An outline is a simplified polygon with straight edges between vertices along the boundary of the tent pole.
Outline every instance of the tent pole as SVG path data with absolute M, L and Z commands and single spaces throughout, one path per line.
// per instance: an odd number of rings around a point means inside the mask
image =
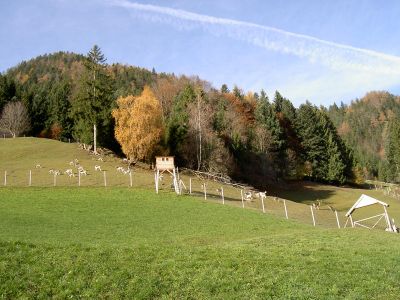
M 355 227 L 353 221 L 351 214 L 350 216 L 349 216 L 352 228 L 354 228 Z
M 385 206 L 383 206 L 384 208 L 386 222 L 389 230 L 391 233 L 393 230 L 392 225 L 390 219 L 388 215 L 387 210 Z

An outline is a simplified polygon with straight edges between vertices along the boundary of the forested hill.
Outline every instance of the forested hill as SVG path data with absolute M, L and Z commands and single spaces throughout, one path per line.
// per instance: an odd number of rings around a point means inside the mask
M 377 177 L 381 180 L 388 181 L 398 181 L 397 169 L 400 152 L 395 149 L 400 147 L 399 142 L 398 121 L 400 117 L 400 96 L 395 96 L 385 91 L 375 92 L 368 93 L 360 99 L 356 99 L 348 105 L 342 105 L 339 107 L 335 104 L 329 107 L 329 115 L 336 127 L 339 134 L 354 151 L 355 158 L 363 168 L 363 173 L 364 177 L 369 178 Z
M 87 55 L 61 52 L 40 56 L 17 66 L 0 75 L 0 110 L 8 103 L 21 101 L 27 108 L 31 125 L 28 134 L 64 140 L 71 138 L 89 144 L 93 142 L 92 132 L 93 124 L 97 125 L 100 144 L 117 152 L 121 150 L 114 136 L 115 122 L 111 113 L 116 106 L 118 97 L 139 96 L 147 84 L 162 107 L 162 139 L 145 159 L 150 160 L 154 154 L 170 154 L 175 156 L 178 165 L 201 170 L 225 174 L 263 188 L 267 182 L 279 180 L 308 179 L 332 183 L 359 182 L 364 177 L 379 176 L 386 179 L 395 180 L 394 176 L 383 172 L 390 161 L 397 166 L 396 154 L 392 151 L 393 159 L 388 156 L 388 148 L 396 146 L 389 141 L 397 141 L 395 116 L 399 116 L 399 99 L 387 93 L 371 93 L 347 106 L 324 108 L 318 108 L 307 102 L 298 108 L 294 107 L 289 99 L 277 92 L 269 98 L 263 90 L 255 92 L 244 92 L 238 86 L 214 88 L 207 82 L 196 77 L 177 76 L 119 64 L 109 65 L 98 47 L 95 46 Z
M 51 129 L 52 125 L 56 124 L 62 127 L 61 137 L 68 137 L 72 136 L 71 120 L 67 119 L 71 116 L 68 114 L 71 104 L 78 98 L 85 69 L 84 62 L 86 57 L 78 54 L 62 52 L 58 52 L 53 54 L 40 56 L 29 61 L 20 63 L 19 65 L 7 71 L 3 80 L 3 85 L 8 85 L 8 97 L 3 97 L 0 100 L 0 107 L 4 105 L 6 99 L 9 99 L 15 86 L 17 98 L 23 100 L 27 105 L 31 116 L 32 124 L 32 134 L 41 136 L 52 137 Z M 115 99 L 119 96 L 130 94 L 138 94 L 143 89 L 144 85 L 153 83 L 156 76 L 147 70 L 135 67 L 116 65 L 107 66 L 107 72 L 112 83 L 112 98 Z

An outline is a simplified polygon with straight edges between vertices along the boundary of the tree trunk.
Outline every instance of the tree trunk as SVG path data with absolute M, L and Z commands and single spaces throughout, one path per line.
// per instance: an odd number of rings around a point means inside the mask
M 200 102 L 201 98 L 200 96 L 200 92 L 198 92 L 197 99 L 197 106 L 198 114 L 197 118 L 198 118 L 197 122 L 198 128 L 198 140 L 199 144 L 198 149 L 198 163 L 197 170 L 200 170 L 202 161 L 202 139 L 201 120 L 201 112 L 200 108 L 201 108 Z

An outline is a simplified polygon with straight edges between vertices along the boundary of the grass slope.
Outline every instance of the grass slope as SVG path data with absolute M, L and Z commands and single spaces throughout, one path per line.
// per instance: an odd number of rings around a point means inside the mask
M 0 139 L 0 175 L 2 184 L 4 171 L 7 171 L 7 185 L 15 187 L 27 187 L 29 170 L 32 170 L 32 185 L 36 187 L 52 187 L 54 183 L 54 176 L 48 173 L 49 169 L 59 169 L 63 171 L 72 167 L 67 163 L 76 158 L 84 168 L 88 170 L 88 176 L 82 176 L 81 181 L 82 186 L 89 187 L 102 187 L 104 183 L 103 172 L 94 172 L 94 165 L 100 165 L 106 171 L 107 185 L 111 187 L 129 187 L 129 177 L 116 171 L 116 166 L 126 166 L 120 159 L 108 156 L 104 158 L 104 162 L 98 161 L 96 156 L 90 155 L 75 144 L 62 143 L 58 141 L 34 138 L 18 138 L 14 139 Z M 296 182 L 298 183 L 287 184 L 284 189 L 271 186 L 265 187 L 269 194 L 290 200 L 286 202 L 290 218 L 309 224 L 312 222 L 309 205 L 319 199 L 322 203 L 322 209 L 314 212 L 317 225 L 332 228 L 337 226 L 335 215 L 329 210 L 327 205 L 333 206 L 339 213 L 340 222 L 344 224 L 345 220 L 344 214 L 363 193 L 379 199 L 390 204 L 389 213 L 391 217 L 400 222 L 400 201 L 384 195 L 382 191 L 337 187 L 308 182 Z M 154 175 L 152 171 L 135 167 L 133 174 L 133 187 L 151 189 L 154 185 Z M 224 191 L 226 203 L 235 206 L 242 206 L 240 189 L 229 186 L 224 186 Z M 265 200 L 266 213 L 284 217 L 283 203 L 274 201 L 272 196 Z M 221 187 L 221 183 L 206 181 L 208 200 L 215 202 L 221 202 L 221 197 L 215 190 Z M 63 174 L 57 177 L 57 186 L 78 187 L 78 177 L 70 178 Z M 354 217 L 358 219 L 370 216 L 382 212 L 382 207 L 371 207 L 356 212 Z M 192 176 L 192 189 L 195 195 L 202 197 L 203 191 L 201 187 L 204 181 Z M 257 210 L 262 210 L 261 200 L 255 200 L 245 203 L 245 207 Z M 171 179 L 166 174 L 161 186 L 164 191 L 170 191 Z M 189 176 L 181 175 L 181 177 L 189 189 Z M 34 167 L 39 163 L 43 168 L 38 169 Z M 382 221 L 379 225 L 385 226 Z M 371 220 L 372 225 L 375 220 Z
M 400 261 L 400 235 L 360 229 L 330 229 L 302 224 L 296 221 L 283 219 L 282 204 L 267 198 L 267 214 L 260 213 L 260 202 L 246 203 L 250 209 L 241 209 L 238 190 L 226 188 L 227 205 L 223 206 L 217 198 L 205 201 L 198 197 L 177 196 L 166 186 L 157 196 L 152 189 L 152 173 L 145 170 L 134 170 L 134 189 L 127 188 L 127 178 L 115 172 L 115 168 L 122 161 L 108 156 L 101 167 L 107 170 L 112 187 L 102 187 L 102 176 L 91 170 L 99 161 L 74 145 L 41 139 L 21 138 L 0 141 L 0 172 L 8 170 L 11 187 L 0 187 L 0 298 L 135 298 L 244 299 L 398 299 L 400 294 L 400 272 L 397 266 Z M 363 193 L 379 196 L 379 191 L 366 191 L 303 183 L 273 192 L 292 201 L 287 201 L 290 217 L 310 224 L 309 207 L 303 204 L 319 199 L 345 211 Z M 76 157 L 89 171 L 84 187 L 77 188 L 75 183 L 61 176 L 58 183 L 61 187 L 51 187 L 53 182 L 48 173 L 49 168 L 68 169 L 68 162 Z M 30 168 L 35 174 L 36 182 L 33 187 L 26 187 L 26 173 Z M 335 227 L 335 220 L 327 210 L 316 211 L 317 223 L 324 216 L 331 218 L 331 222 Z M 377 198 L 390 202 L 394 214 L 400 210 L 396 200 L 383 197 Z M 208 182 L 209 192 L 219 186 L 215 183 Z M 45 168 L 37 170 L 33 168 L 38 162 Z
M 188 197 L 178 197 L 171 193 L 155 196 L 154 192 L 146 190 L 110 189 L 91 188 L 79 189 L 18 188 L 8 189 L 2 188 L 0 192 L 0 292 L 1 298 L 60 298 L 73 297 L 96 298 L 181 298 L 204 299 L 212 298 L 293 299 L 397 299 L 400 294 L 400 273 L 397 267 L 400 253 L 400 241 L 397 235 L 363 230 L 339 230 L 315 228 L 254 211 L 215 204 Z

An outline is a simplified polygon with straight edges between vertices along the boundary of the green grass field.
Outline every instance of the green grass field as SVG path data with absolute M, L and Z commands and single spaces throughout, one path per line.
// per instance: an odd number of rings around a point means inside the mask
M 91 298 L 183 299 L 400 299 L 400 236 L 377 230 L 327 228 L 323 226 L 312 227 L 301 219 L 284 219 L 282 210 L 272 210 L 272 205 L 280 205 L 269 198 L 267 214 L 262 214 L 256 203 L 246 204 L 251 209 L 242 209 L 239 202 L 233 199 L 231 205 L 222 205 L 218 199 L 204 200 L 200 197 L 178 196 L 165 187 L 157 196 L 152 188 L 151 173 L 142 169 L 136 173 L 136 185 L 132 188 L 123 185 L 110 187 L 96 186 L 94 178 L 91 186 L 79 187 L 75 185 L 35 187 L 17 185 L 0 188 L 0 299 L 24 298 Z M 76 157 L 86 165 L 96 163 L 88 154 L 72 145 L 47 140 L 17 139 L 0 141 L 0 171 L 5 169 L 24 170 L 26 164 L 32 164 L 32 156 L 43 155 L 39 163 L 49 165 L 63 164 Z M 301 214 L 301 209 L 315 197 L 327 196 L 323 200 L 344 209 L 353 203 L 348 199 L 364 191 L 304 183 L 301 187 L 278 191 L 282 197 L 298 201 L 288 201 L 290 215 Z M 51 151 L 43 154 L 46 148 L 42 143 L 55 145 Z M 119 161 L 106 161 L 111 171 Z M 387 199 L 394 203 L 391 207 L 396 212 L 395 200 Z M 44 149 L 32 151 L 36 145 Z M 60 157 L 53 157 L 57 148 Z M 378 195 L 379 191 L 366 191 Z M 20 148 L 25 143 L 31 144 Z
M 143 190 L 86 188 L 82 189 L 50 188 L 10 188 L 0 190 L 0 295 L 4 298 L 33 298 L 64 297 L 111 298 L 119 297 L 138 298 L 225 298 L 334 299 L 345 297 L 349 299 L 397 299 L 400 294 L 400 273 L 398 267 L 400 251 L 400 241 L 397 235 L 375 231 L 344 229 L 340 230 L 316 228 L 255 211 L 220 205 L 185 196 L 179 197 L 171 193 L 155 196 L 152 191 Z
M 128 176 L 116 171 L 117 166 L 128 167 L 120 158 L 109 156 L 103 156 L 104 162 L 98 161 L 98 157 L 78 148 L 77 144 L 62 143 L 54 140 L 31 138 L 17 138 L 15 139 L 0 139 L 0 187 L 4 181 L 4 172 L 7 171 L 7 187 L 27 187 L 29 180 L 29 171 L 32 171 L 32 187 L 54 187 L 54 176 L 48 173 L 50 169 L 58 169 L 62 172 L 71 167 L 76 174 L 76 168 L 70 166 L 69 162 L 75 159 L 88 171 L 88 176 L 81 176 L 81 187 L 104 187 L 104 173 L 94 171 L 94 165 L 101 165 L 102 170 L 106 172 L 107 187 L 129 187 L 131 181 Z M 264 186 L 270 196 L 265 201 L 266 212 L 281 217 L 285 216 L 283 201 L 274 201 L 274 196 L 287 200 L 286 202 L 289 218 L 308 224 L 312 224 L 310 205 L 318 199 L 322 202 L 321 210 L 315 211 L 316 222 L 318 226 L 329 228 L 337 227 L 336 217 L 327 205 L 334 207 L 339 213 L 339 218 L 342 225 L 345 221 L 344 214 L 363 193 L 377 198 L 390 204 L 389 213 L 391 217 L 400 222 L 400 201 L 384 195 L 382 190 L 364 190 L 353 188 L 336 187 L 308 182 L 288 183 L 279 189 L 273 184 Z M 202 183 L 207 183 L 207 199 L 211 202 L 221 202 L 221 196 L 216 192 L 218 188 L 224 187 L 225 203 L 229 205 L 241 207 L 242 205 L 240 189 L 209 180 L 205 180 L 191 176 L 193 195 L 203 199 Z M 154 174 L 148 166 L 143 165 L 132 170 L 133 189 L 142 188 L 150 190 L 154 188 Z M 70 178 L 64 174 L 56 178 L 56 186 L 78 188 L 78 177 Z M 382 209 L 378 207 L 372 207 L 356 213 L 355 217 L 360 218 L 380 213 Z M 255 199 L 250 202 L 246 201 L 244 205 L 247 209 L 262 210 L 262 205 L 260 199 Z M 161 185 L 161 193 L 170 192 L 172 179 L 167 173 Z M 189 184 L 189 177 L 186 173 L 181 176 L 187 187 L 184 193 L 188 194 Z M 40 164 L 43 168 L 35 168 L 35 164 Z

